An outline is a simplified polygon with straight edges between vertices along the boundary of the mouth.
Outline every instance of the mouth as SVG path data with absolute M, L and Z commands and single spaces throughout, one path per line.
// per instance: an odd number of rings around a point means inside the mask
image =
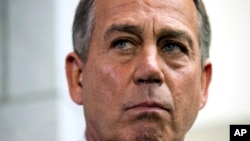
M 168 105 L 159 103 L 159 102 L 147 100 L 145 101 L 134 104 L 130 106 L 126 106 L 128 107 L 124 109 L 127 111 L 141 112 L 145 111 L 143 112 L 166 112 L 171 113 L 171 107 Z

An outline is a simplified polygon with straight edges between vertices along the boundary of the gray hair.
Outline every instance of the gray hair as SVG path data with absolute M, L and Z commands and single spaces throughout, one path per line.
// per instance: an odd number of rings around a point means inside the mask
M 206 11 L 205 7 L 202 1 L 203 0 L 194 0 L 195 5 L 198 12 L 198 16 L 199 34 L 199 42 L 201 53 L 201 62 L 203 66 L 205 60 L 209 58 L 209 54 L 211 39 L 211 29 L 209 19 L 207 14 Z
M 83 61 L 87 61 L 87 59 L 89 47 L 91 36 L 94 25 L 94 0 L 81 0 L 77 8 L 76 13 L 74 18 L 73 29 L 73 42 L 74 50 Z M 205 60 L 209 57 L 209 50 L 211 39 L 211 30 L 209 21 L 204 4 L 203 4 L 202 0 L 194 0 L 195 5 L 198 12 L 198 20 L 199 30 L 198 28 L 199 36 L 199 42 L 201 53 L 201 63 L 203 64 Z
M 92 31 L 94 24 L 94 0 L 80 0 L 80 2 L 76 10 L 76 11 L 73 24 L 73 42 L 74 52 L 78 54 L 78 55 L 83 61 L 87 61 L 87 58 L 89 47 Z

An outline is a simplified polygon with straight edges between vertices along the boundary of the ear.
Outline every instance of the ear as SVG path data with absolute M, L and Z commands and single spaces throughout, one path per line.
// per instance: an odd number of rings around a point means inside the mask
M 70 95 L 73 101 L 77 104 L 81 105 L 83 104 L 82 91 L 83 93 L 82 86 L 82 79 L 83 75 L 82 74 L 83 64 L 81 60 L 76 53 L 71 52 L 66 56 L 65 65 L 66 69 L 66 73 L 68 85 Z
M 202 109 L 206 104 L 208 97 L 208 91 L 209 85 L 211 81 L 212 73 L 212 65 L 210 61 L 208 60 L 206 60 L 203 66 L 201 78 L 201 98 L 200 109 Z

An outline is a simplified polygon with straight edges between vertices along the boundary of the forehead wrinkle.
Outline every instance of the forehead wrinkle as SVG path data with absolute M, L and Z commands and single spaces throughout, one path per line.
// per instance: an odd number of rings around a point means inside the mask
M 136 37 L 140 37 L 140 36 L 143 31 L 143 30 L 140 26 L 132 24 L 126 23 L 123 23 L 119 24 L 112 24 L 105 32 L 104 37 L 105 41 L 108 37 L 109 38 L 110 35 L 116 32 L 122 32 L 132 34 L 138 36 Z
M 115 6 L 111 8 L 110 9 L 110 10 L 121 9 L 122 7 L 131 5 L 137 2 L 135 1 L 130 1 L 132 2 L 123 3 Z
M 134 4 L 138 1 L 131 1 L 127 2 L 127 1 L 124 3 L 119 2 L 119 0 L 115 1 L 109 0 L 107 1 L 103 0 L 99 0 L 97 4 L 96 4 L 98 8 L 96 9 L 100 9 L 96 12 L 98 13 L 97 15 L 101 16 L 105 15 L 108 16 L 112 15 L 111 16 L 117 13 L 120 14 L 118 13 L 124 12 L 133 11 L 136 9 L 133 9 L 129 8 L 133 6 L 130 6 Z
M 162 15 L 162 13 L 168 13 L 166 16 L 166 18 L 171 18 L 171 15 L 177 17 L 184 17 L 176 20 L 181 20 L 183 23 L 188 22 L 192 22 L 198 20 L 197 13 L 196 15 L 197 11 L 194 2 L 192 1 L 186 0 L 188 1 L 178 0 L 164 0 L 155 2 L 150 0 L 143 0 L 143 9 L 155 14 L 153 15 Z M 192 4 L 193 5 L 187 6 L 185 5 L 191 2 Z M 197 24 L 191 24 L 194 26 Z M 157 16 L 153 16 L 155 17 Z
M 126 1 L 123 3 L 119 3 L 119 1 L 113 1 L 113 4 L 112 2 L 108 0 L 109 4 L 104 4 L 106 5 L 104 9 L 100 11 L 98 15 L 101 14 L 106 16 L 103 17 L 106 21 L 108 17 L 112 16 L 113 22 L 117 24 L 118 25 L 115 25 L 116 28 L 111 31 L 117 31 L 130 33 L 138 35 L 142 31 L 146 30 L 146 27 L 145 27 L 148 22 L 143 21 L 139 20 L 142 16 L 148 19 L 149 17 L 153 16 L 153 19 L 151 24 L 153 27 L 153 33 L 156 38 L 158 34 L 162 29 L 159 29 L 159 24 L 158 20 L 161 19 L 160 25 L 164 25 L 168 29 L 172 27 L 172 28 L 176 27 L 172 24 L 177 21 L 177 25 L 176 26 L 185 24 L 189 25 L 189 21 L 190 22 L 194 21 L 193 16 L 190 16 L 190 11 L 186 16 L 185 12 L 188 9 L 184 10 L 180 9 L 179 5 L 181 1 L 180 1 L 176 4 L 174 4 L 172 0 L 161 1 L 161 4 L 155 4 L 151 1 L 146 0 L 138 1 L 133 0 L 131 1 Z M 137 32 L 132 32 L 133 30 L 131 29 L 137 29 L 131 26 L 136 26 L 142 28 L 139 30 L 134 30 Z M 123 17 L 119 15 L 123 13 L 126 15 L 130 15 L 128 14 L 129 12 L 131 16 L 127 17 Z M 110 31 L 112 25 L 110 25 L 110 29 L 104 31 L 107 31 L 108 31 L 106 35 L 110 35 L 111 32 Z M 101 0 L 103 2 L 99 3 L 99 7 L 101 7 L 104 2 L 105 1 Z M 190 45 L 192 45 L 192 40 L 187 40 Z M 147 14 L 148 12 L 153 13 L 153 15 L 149 15 Z M 122 28 L 118 28 L 119 23 Z M 109 36 L 105 36 L 105 32 L 104 33 L 103 37 L 107 37 Z M 176 19 L 176 17 L 182 17 L 184 18 L 180 18 Z M 184 5 L 180 7 L 185 7 L 185 5 Z M 158 15 L 163 15 L 161 16 L 156 16 Z M 166 25 L 166 24 L 170 24 L 171 25 Z M 189 8 L 189 9 L 193 7 L 193 6 Z M 126 26 L 127 29 L 125 29 Z

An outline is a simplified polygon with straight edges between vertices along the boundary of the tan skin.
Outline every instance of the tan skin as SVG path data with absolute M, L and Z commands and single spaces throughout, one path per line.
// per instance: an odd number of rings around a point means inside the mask
M 192 0 L 167 0 L 163 1 L 145 0 L 97 0 L 95 3 L 96 8 L 95 15 L 95 24 L 91 39 L 88 59 L 85 63 L 74 53 L 69 53 L 66 59 L 66 70 L 70 93 L 73 101 L 80 105 L 84 105 L 84 111 L 86 122 L 86 136 L 88 141 L 183 141 L 186 133 L 192 125 L 197 115 L 199 109 L 203 108 L 206 103 L 208 94 L 208 87 L 211 79 L 212 65 L 207 59 L 201 67 L 201 58 L 198 40 L 198 34 L 197 15 L 195 6 Z

